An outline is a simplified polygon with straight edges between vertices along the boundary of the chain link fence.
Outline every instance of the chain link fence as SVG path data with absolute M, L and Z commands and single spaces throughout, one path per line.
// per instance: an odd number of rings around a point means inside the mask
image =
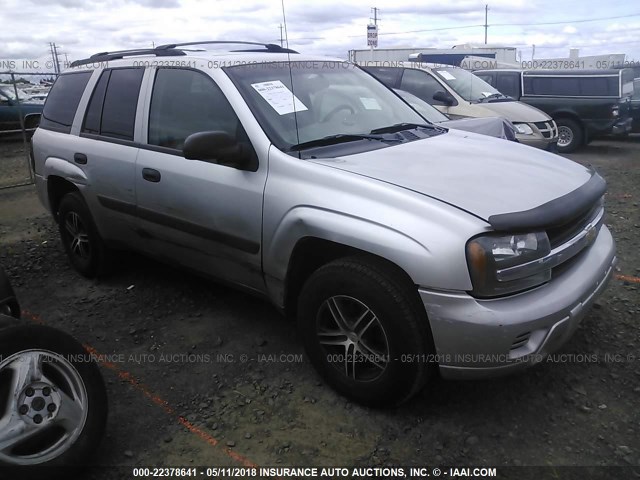
M 51 86 L 57 75 L 53 73 L 24 73 L 7 71 L 9 72 L 0 72 L 0 189 L 32 184 L 35 179 L 30 160 L 30 139 L 38 125 L 45 100 Z

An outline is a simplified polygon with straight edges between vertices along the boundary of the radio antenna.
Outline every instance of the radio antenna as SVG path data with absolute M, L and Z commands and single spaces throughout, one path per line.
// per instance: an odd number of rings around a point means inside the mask
M 300 143 L 299 131 L 297 117 L 296 99 L 294 91 L 294 85 L 292 71 L 291 60 L 288 39 L 288 35 L 286 18 L 284 0 L 281 0 L 283 20 L 284 27 L 285 41 L 287 50 L 288 64 L 290 77 L 292 98 L 292 102 L 297 143 Z M 301 153 L 299 150 L 298 155 L 301 159 Z

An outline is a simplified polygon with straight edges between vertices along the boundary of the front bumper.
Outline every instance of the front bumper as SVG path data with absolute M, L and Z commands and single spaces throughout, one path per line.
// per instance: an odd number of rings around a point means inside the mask
M 612 130 L 612 135 L 624 135 L 632 131 L 633 118 L 626 118 L 628 119 L 618 121 L 613 127 Z
M 544 150 L 548 149 L 553 140 L 553 142 L 557 143 L 557 135 L 555 139 L 548 139 L 541 136 L 533 135 L 526 135 L 517 133 L 516 137 L 519 142 L 528 146 Z
M 508 297 L 486 300 L 476 299 L 465 293 L 449 293 L 420 289 L 419 293 L 427 311 L 436 349 L 436 356 L 442 376 L 446 378 L 475 378 L 493 376 L 511 372 L 539 362 L 562 346 L 572 335 L 591 305 L 604 288 L 612 273 L 616 262 L 614 241 L 607 227 L 603 225 L 597 238 L 589 249 L 580 253 L 561 273 L 555 274 L 550 282 L 533 290 Z

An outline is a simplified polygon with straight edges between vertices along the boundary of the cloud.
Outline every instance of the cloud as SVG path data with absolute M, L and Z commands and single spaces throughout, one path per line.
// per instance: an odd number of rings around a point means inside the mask
M 279 25 L 283 22 L 281 3 L 276 0 L 252 0 L 231 2 L 222 0 L 50 0 L 44 9 L 40 0 L 5 0 L 0 11 L 0 46 L 0 58 L 38 58 L 48 54 L 49 42 L 56 42 L 71 59 L 82 58 L 99 51 L 146 47 L 154 44 L 219 39 L 248 40 L 279 43 L 280 35 Z M 345 57 L 350 49 L 367 49 L 365 33 L 373 5 L 379 6 L 380 48 L 417 47 L 451 48 L 454 44 L 471 43 L 481 44 L 484 40 L 484 7 L 487 0 L 452 0 L 448 2 L 415 2 L 408 0 L 327 0 L 284 0 L 290 46 L 307 53 Z M 579 46 L 582 55 L 589 55 L 624 51 L 631 58 L 640 58 L 639 17 L 622 18 L 618 20 L 582 23 L 577 28 L 572 20 L 633 14 L 634 6 L 629 2 L 611 2 L 603 5 L 595 0 L 535 0 L 492 0 L 489 7 L 489 43 L 520 47 L 526 57 L 536 43 L 536 57 L 568 55 L 569 46 Z M 533 25 L 501 26 L 497 24 L 520 24 L 564 21 L 561 25 L 537 26 Z

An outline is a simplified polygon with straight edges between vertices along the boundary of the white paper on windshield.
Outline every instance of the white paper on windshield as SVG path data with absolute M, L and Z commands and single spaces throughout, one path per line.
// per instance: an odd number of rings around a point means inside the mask
M 480 92 L 486 97 L 488 97 L 492 95 L 492 93 L 490 92 Z
M 377 100 L 377 99 L 369 97 L 359 97 L 361 102 L 366 110 L 382 110 L 381 106 L 380 105 Z
M 269 104 L 279 115 L 283 115 L 294 112 L 307 111 L 307 107 L 279 80 L 250 84 Z
M 438 72 L 441 76 L 447 80 L 455 80 L 456 77 L 447 71 L 438 71 Z

